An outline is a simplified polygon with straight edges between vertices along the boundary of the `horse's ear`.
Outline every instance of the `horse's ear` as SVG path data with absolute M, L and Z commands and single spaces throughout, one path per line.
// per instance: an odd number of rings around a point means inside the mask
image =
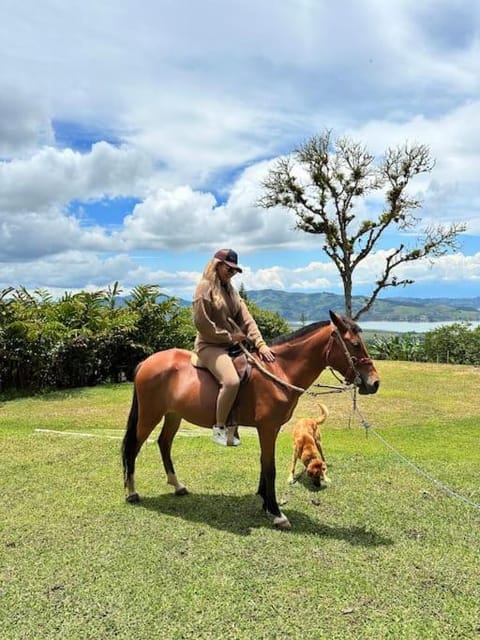
M 335 326 L 339 329 L 342 334 L 347 332 L 348 328 L 345 323 L 342 317 L 331 310 L 330 309 L 329 313 L 331 320 Z

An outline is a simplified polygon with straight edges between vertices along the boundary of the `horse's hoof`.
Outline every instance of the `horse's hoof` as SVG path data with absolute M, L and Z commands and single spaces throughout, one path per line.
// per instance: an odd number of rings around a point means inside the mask
M 140 502 L 140 498 L 139 494 L 135 492 L 135 493 L 126 496 L 126 501 L 130 504 L 136 504 Z
M 289 530 L 292 528 L 290 523 L 287 517 L 282 514 L 281 516 L 278 516 L 274 518 L 273 523 L 274 527 L 279 530 L 285 530 L 283 531 Z
M 289 530 L 291 529 L 291 525 L 287 517 L 280 511 L 280 515 L 278 516 L 274 516 L 273 519 L 273 523 L 274 527 L 280 530 Z M 268 509 L 265 513 L 269 514 Z
M 182 486 L 175 490 L 175 495 L 179 496 L 188 495 L 188 489 L 184 486 Z

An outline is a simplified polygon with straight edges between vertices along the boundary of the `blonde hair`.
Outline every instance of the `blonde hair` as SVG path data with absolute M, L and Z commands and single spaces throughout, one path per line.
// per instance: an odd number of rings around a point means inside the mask
M 220 288 L 225 288 L 230 296 L 236 303 L 238 307 L 240 306 L 239 295 L 230 282 L 222 283 L 218 274 L 217 267 L 222 261 L 216 258 L 212 258 L 205 267 L 202 278 L 210 283 L 211 287 L 212 301 L 213 305 L 218 309 L 222 307 L 224 303 Z

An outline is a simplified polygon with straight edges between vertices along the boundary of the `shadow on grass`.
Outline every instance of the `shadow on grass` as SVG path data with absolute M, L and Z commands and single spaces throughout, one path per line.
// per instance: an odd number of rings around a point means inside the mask
M 133 508 L 141 508 L 164 515 L 180 518 L 184 520 L 195 522 L 242 536 L 250 535 L 252 529 L 267 527 L 272 527 L 271 519 L 265 515 L 261 508 L 261 499 L 257 496 L 249 495 L 239 496 L 212 494 L 201 494 L 195 493 L 180 497 L 170 494 L 161 495 L 157 497 L 143 497 Z M 289 534 L 308 534 L 320 537 L 346 541 L 352 545 L 369 547 L 388 546 L 394 544 L 392 540 L 363 527 L 353 526 L 349 527 L 328 525 L 319 523 L 306 514 L 290 508 L 285 513 L 293 526 Z
M 315 486 L 311 478 L 305 473 L 296 474 L 294 484 L 289 486 L 294 486 L 298 485 L 313 493 L 325 490 L 328 488 L 323 483 L 322 486 Z

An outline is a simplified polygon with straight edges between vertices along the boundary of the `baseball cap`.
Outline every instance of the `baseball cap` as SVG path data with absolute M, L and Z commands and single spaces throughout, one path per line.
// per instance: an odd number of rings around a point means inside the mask
M 215 253 L 214 257 L 219 260 L 223 262 L 240 273 L 242 273 L 242 269 L 238 265 L 238 255 L 234 250 L 230 249 L 220 249 Z

